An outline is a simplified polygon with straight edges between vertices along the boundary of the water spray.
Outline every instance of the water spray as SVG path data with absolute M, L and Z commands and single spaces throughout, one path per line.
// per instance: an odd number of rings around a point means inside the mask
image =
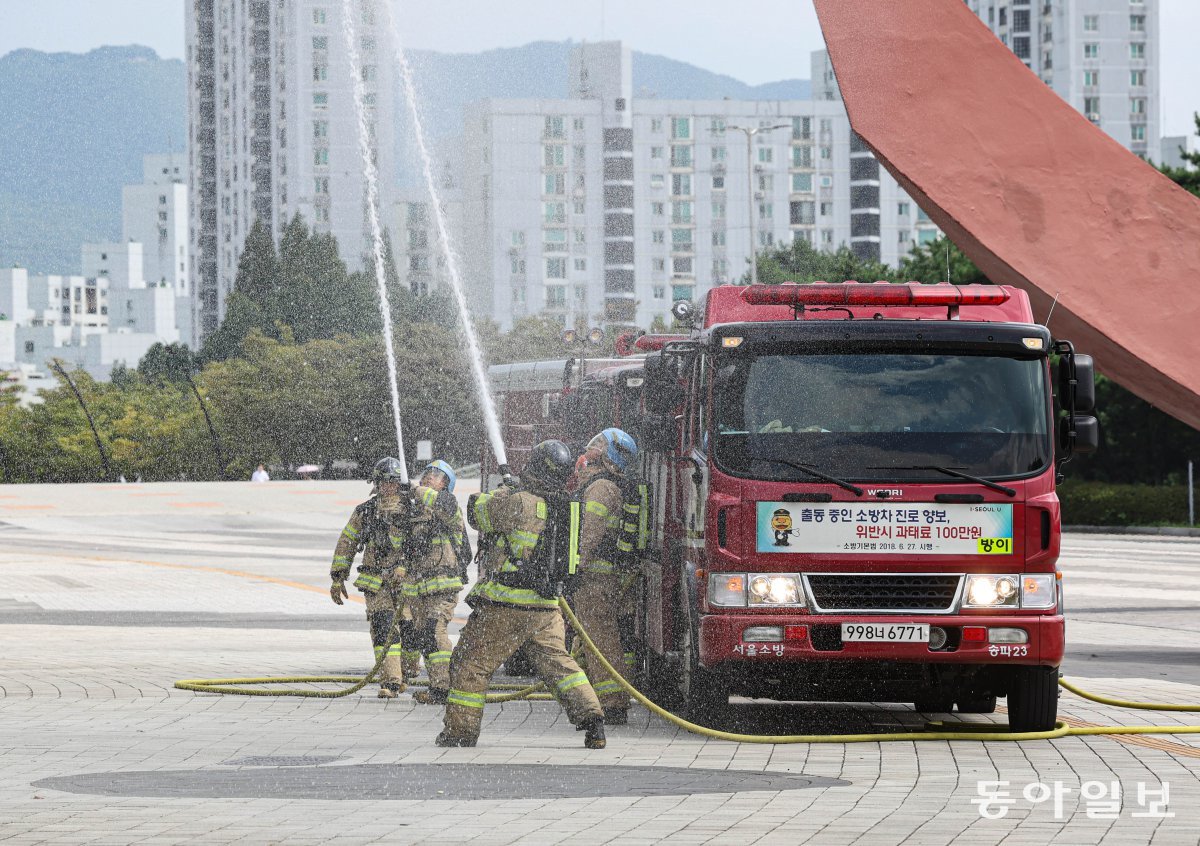
M 372 237 L 374 265 L 380 306 L 392 408 L 401 472 L 401 482 L 406 488 L 409 484 L 408 469 L 404 450 L 398 386 L 398 380 L 390 302 L 387 290 L 383 238 L 378 209 L 378 173 L 371 153 L 367 117 L 364 103 L 365 93 L 361 73 L 361 60 L 358 50 L 354 19 L 353 0 L 343 0 L 343 30 L 349 59 L 358 129 L 360 151 L 363 161 L 367 193 L 367 208 Z
M 503 477 L 511 478 L 495 404 L 484 369 L 482 351 L 467 304 L 457 263 L 457 258 L 452 247 L 433 172 L 433 166 L 417 104 L 417 95 L 411 70 L 390 5 L 384 2 L 383 7 L 388 20 L 405 97 L 413 124 L 415 137 L 422 160 L 423 173 L 433 208 L 438 237 L 446 263 L 451 289 L 468 347 L 470 361 L 484 415 L 488 438 Z

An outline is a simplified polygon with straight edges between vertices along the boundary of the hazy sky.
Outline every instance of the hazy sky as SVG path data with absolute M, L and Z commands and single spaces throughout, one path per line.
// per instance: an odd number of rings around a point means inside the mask
M 792 77 L 809 77 L 809 52 L 823 44 L 811 0 L 578 0 L 399 0 L 399 14 L 407 45 L 451 52 L 469 52 L 542 40 L 620 38 L 637 50 L 665 55 L 754 84 Z M 0 0 L 5 25 L 0 30 L 0 56 L 16 48 L 80 52 L 105 44 L 146 44 L 165 57 L 183 57 L 184 0 Z M 1161 20 L 1164 134 L 1190 134 L 1193 130 L 1192 113 L 1200 110 L 1200 50 L 1195 49 L 1200 30 L 1199 0 L 1158 0 Z

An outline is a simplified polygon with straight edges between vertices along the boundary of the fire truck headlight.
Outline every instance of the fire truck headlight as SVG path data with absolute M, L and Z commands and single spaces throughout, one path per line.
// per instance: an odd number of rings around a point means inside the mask
M 752 575 L 750 581 L 749 605 L 753 606 L 770 605 L 788 605 L 792 606 L 804 604 L 798 576 L 793 574 L 781 575 L 771 575 Z
M 1020 604 L 1022 608 L 1033 609 L 1050 609 L 1056 606 L 1056 589 L 1054 573 L 1046 574 L 1029 574 L 1021 576 L 1021 595 Z
M 1018 577 L 1011 575 L 974 575 L 969 577 L 964 608 L 1017 607 L 1019 603 L 1018 596 Z
M 722 573 L 710 573 L 708 584 L 708 601 L 711 605 L 729 607 L 744 607 L 746 603 L 746 574 Z

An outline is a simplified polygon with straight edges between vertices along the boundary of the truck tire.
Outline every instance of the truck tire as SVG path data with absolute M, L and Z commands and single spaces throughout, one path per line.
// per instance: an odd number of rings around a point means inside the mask
M 704 725 L 710 725 L 721 720 L 727 711 L 729 695 L 729 684 L 720 674 L 700 665 L 694 630 L 689 624 L 684 631 L 680 692 L 685 713 L 689 720 Z
M 952 698 L 941 696 L 925 696 L 914 701 L 913 706 L 915 711 L 923 713 L 948 713 L 952 712 L 954 704 Z
M 1009 730 L 1015 732 L 1049 731 L 1055 727 L 1057 720 L 1058 694 L 1058 667 L 1016 667 L 1008 694 Z
M 962 694 L 958 700 L 957 705 L 957 712 L 967 714 L 990 714 L 995 712 L 997 701 L 996 695 L 970 694 Z

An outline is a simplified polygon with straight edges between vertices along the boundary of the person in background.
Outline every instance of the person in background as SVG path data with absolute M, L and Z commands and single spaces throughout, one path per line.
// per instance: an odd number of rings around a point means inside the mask
M 263 464 L 259 464 L 251 476 L 251 481 L 258 483 L 270 481 L 270 477 Z

